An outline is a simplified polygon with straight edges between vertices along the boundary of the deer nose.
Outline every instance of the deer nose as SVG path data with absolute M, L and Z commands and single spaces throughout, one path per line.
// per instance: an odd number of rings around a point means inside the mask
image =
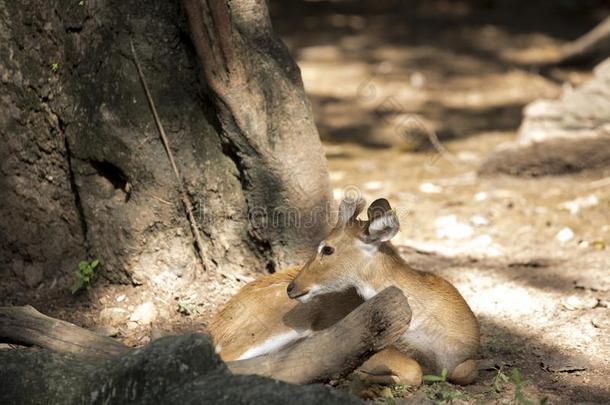
M 287 292 L 289 296 L 290 296 L 293 291 L 294 291 L 295 287 L 295 286 L 294 282 L 291 282 L 287 287 Z

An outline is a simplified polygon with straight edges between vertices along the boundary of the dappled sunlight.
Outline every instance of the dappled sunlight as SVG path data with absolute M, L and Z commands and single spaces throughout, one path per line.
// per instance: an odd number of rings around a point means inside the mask
M 354 401 L 345 391 L 376 403 L 537 403 L 608 402 L 610 395 L 610 175 L 608 152 L 610 60 L 596 64 L 610 53 L 610 6 L 601 1 L 393 0 L 288 0 L 265 2 L 188 0 L 182 4 L 158 1 L 143 7 L 128 3 L 80 2 L 74 10 L 61 2 L 32 12 L 9 2 L 0 18 L 0 33 L 10 39 L 0 49 L 12 57 L 1 62 L 0 133 L 0 190 L 5 188 L 0 265 L 1 314 L 30 305 L 46 315 L 76 324 L 69 327 L 136 354 L 156 353 L 155 339 L 189 357 L 193 348 L 217 366 L 257 385 L 265 377 L 296 384 L 326 383 L 305 388 Z M 15 327 L 5 315 L 0 319 L 15 335 L 1 336 L 0 354 L 16 359 L 61 356 L 62 349 L 45 346 L 44 335 L 61 329 L 44 328 L 42 342 L 28 340 L 27 324 Z M 601 20 L 608 38 L 572 55 L 565 51 Z M 169 363 L 196 379 L 167 391 L 180 394 L 204 382 L 197 368 L 177 363 L 170 349 Z M 33 371 L 45 380 L 52 360 L 37 370 L 10 359 L 24 374 L 10 383 L 27 384 Z M 157 339 L 190 331 L 193 346 L 182 345 L 180 338 Z M 356 368 L 379 354 L 381 368 Z M 160 368 L 158 378 L 181 382 Z M 254 390 L 230 386 L 248 396 Z
M 562 42 L 548 33 L 528 31 L 513 33 L 509 22 L 490 17 L 493 22 L 474 18 L 472 24 L 457 24 L 455 18 L 470 15 L 472 6 L 466 2 L 457 2 L 463 6 L 447 7 L 450 2 L 416 2 L 409 5 L 387 4 L 372 14 L 364 13 L 361 5 L 338 2 L 332 5 L 322 2 L 331 9 L 342 10 L 342 14 L 317 12 L 314 8 L 305 19 L 285 28 L 281 19 L 278 26 L 289 46 L 293 48 L 303 76 L 305 87 L 311 99 L 322 138 L 334 142 L 351 142 L 374 147 L 399 146 L 408 149 L 417 149 L 420 145 L 409 138 L 417 138 L 417 130 L 404 123 L 414 117 L 430 130 L 436 131 L 440 139 L 451 139 L 478 134 L 491 129 L 516 130 L 520 122 L 522 106 L 535 99 L 556 97 L 560 90 L 560 84 L 540 74 L 537 69 L 522 64 L 546 63 Z M 536 60 L 527 54 L 539 55 Z
M 453 257 L 416 251 L 411 247 L 403 247 L 401 251 L 406 260 L 415 268 L 428 270 L 444 276 L 454 284 L 466 299 L 481 322 L 482 334 L 481 365 L 488 370 L 483 372 L 482 378 L 493 378 L 498 367 L 516 367 L 527 370 L 528 378 L 535 378 L 538 389 L 550 386 L 560 381 L 578 396 L 593 386 L 601 394 L 604 390 L 603 369 L 608 367 L 608 360 L 603 355 L 609 342 L 603 323 L 610 321 L 607 308 L 598 303 L 608 302 L 609 279 L 603 277 L 604 268 L 607 264 L 604 252 L 597 252 L 582 258 L 550 259 L 552 252 L 547 252 L 547 256 L 536 256 L 517 260 L 509 257 L 478 259 L 462 256 Z

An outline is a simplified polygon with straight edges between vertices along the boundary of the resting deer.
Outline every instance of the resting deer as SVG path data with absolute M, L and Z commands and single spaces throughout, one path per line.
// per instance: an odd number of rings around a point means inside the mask
M 438 373 L 447 368 L 449 381 L 460 384 L 469 384 L 477 378 L 477 368 L 474 360 L 479 346 L 479 328 L 476 318 L 460 294 L 449 282 L 438 276 L 412 269 L 401 257 L 389 241 L 399 230 L 398 218 L 385 199 L 376 200 L 369 208 L 367 221 L 357 219 L 365 204 L 363 200 L 346 199 L 341 203 L 337 225 L 320 244 L 315 254 L 301 269 L 293 268 L 263 277 L 243 287 L 214 317 L 209 328 L 220 356 L 225 360 L 245 359 L 278 350 L 293 342 L 334 324 L 361 303 L 391 285 L 400 288 L 409 300 L 413 316 L 408 330 L 393 346 L 374 355 L 360 367 L 359 372 L 370 382 L 421 385 L 423 366 L 426 371 Z

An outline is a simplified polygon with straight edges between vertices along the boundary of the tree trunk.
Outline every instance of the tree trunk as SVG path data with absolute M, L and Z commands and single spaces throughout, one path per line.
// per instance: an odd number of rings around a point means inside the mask
M 326 230 L 325 217 L 329 202 L 329 185 L 322 149 L 301 82 L 299 70 L 272 29 L 264 1 L 187 2 L 191 32 L 179 1 L 150 0 L 93 2 L 0 0 L 0 190 L 0 276 L 22 275 L 33 269 L 46 269 L 45 277 L 67 275 L 83 258 L 100 258 L 102 273 L 112 281 L 144 283 L 163 271 L 177 269 L 193 272 L 199 267 L 191 230 L 181 199 L 180 188 L 157 130 L 129 48 L 132 40 L 191 203 L 204 246 L 205 268 L 238 275 L 302 261 L 304 252 L 316 245 Z M 201 34 L 206 33 L 207 54 L 202 48 Z

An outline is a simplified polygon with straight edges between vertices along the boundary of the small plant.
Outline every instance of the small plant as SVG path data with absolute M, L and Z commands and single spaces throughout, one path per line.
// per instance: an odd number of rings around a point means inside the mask
M 439 388 L 434 398 L 440 403 L 446 402 L 450 402 L 454 400 L 462 399 L 466 396 L 464 393 L 458 390 L 452 389 L 451 385 L 447 383 L 439 384 Z
M 81 261 L 79 264 L 78 269 L 75 273 L 75 280 L 71 288 L 71 293 L 74 294 L 83 289 L 90 289 L 91 281 L 94 276 L 94 271 L 100 261 L 96 259 L 90 262 L 85 261 Z
M 177 304 L 177 312 L 183 315 L 188 316 L 195 315 L 199 314 L 199 311 L 196 305 L 196 304 L 189 302 L 180 302 L 180 300 Z
M 423 381 L 428 382 L 447 382 L 448 370 L 444 368 L 442 370 L 440 375 L 424 375 L 423 377 Z
M 523 380 L 519 369 L 515 367 L 512 371 L 510 379 L 515 386 L 514 399 L 514 404 L 521 405 L 545 405 L 548 403 L 548 399 L 545 397 L 539 400 L 530 400 L 523 394 L 522 390 L 523 386 L 529 384 L 529 381 Z
M 53 73 L 57 73 L 59 69 L 59 63 L 52 63 L 51 66 L 51 70 Z
M 466 398 L 466 394 L 454 388 L 454 386 L 447 382 L 441 381 L 432 385 L 431 385 L 426 388 L 427 393 L 426 394 L 427 398 L 435 404 L 441 404 L 449 402 L 450 403 L 455 400 L 462 400 Z
M 492 381 L 492 388 L 487 393 L 495 395 L 505 392 L 511 382 L 514 387 L 514 392 L 513 399 L 511 403 L 517 405 L 546 405 L 549 400 L 545 397 L 539 400 L 530 400 L 524 395 L 522 390 L 525 385 L 529 384 L 529 381 L 523 379 L 520 370 L 517 368 L 513 368 L 509 376 L 504 371 L 504 366 L 500 366 L 499 368 L 496 368 L 497 372 Z
M 510 380 L 510 379 L 503 371 L 503 367 L 505 366 L 501 366 L 497 369 L 497 373 L 492 382 L 493 388 L 497 394 L 504 390 L 505 386 Z
M 465 394 L 458 390 L 453 389 L 453 386 L 447 382 L 448 374 L 448 369 L 442 369 L 440 375 L 423 375 L 423 381 L 430 383 L 435 383 L 432 393 L 428 397 L 435 403 L 442 403 L 464 398 Z
M 394 397 L 399 398 L 403 398 L 408 394 L 414 391 L 415 387 L 407 385 L 400 384 L 396 384 L 392 386 L 391 385 L 392 392 Z
M 176 308 L 177 312 L 181 314 L 186 316 L 197 315 L 200 313 L 197 303 L 193 297 L 185 297 L 181 298 L 176 296 L 177 307 Z

